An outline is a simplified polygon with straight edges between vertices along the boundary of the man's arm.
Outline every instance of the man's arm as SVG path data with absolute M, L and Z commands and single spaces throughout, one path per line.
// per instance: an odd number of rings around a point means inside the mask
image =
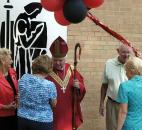
M 99 110 L 100 115 L 104 116 L 104 101 L 105 99 L 108 86 L 108 84 L 102 84 L 101 89 L 100 101 L 100 105 Z
M 121 130 L 123 126 L 127 113 L 128 109 L 128 105 L 123 103 L 118 106 L 120 106 L 119 110 L 118 119 L 118 123 L 117 130 Z

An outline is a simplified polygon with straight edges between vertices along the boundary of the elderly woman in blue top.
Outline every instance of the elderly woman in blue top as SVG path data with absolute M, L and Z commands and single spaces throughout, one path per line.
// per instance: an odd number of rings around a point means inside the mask
M 56 89 L 54 83 L 45 79 L 46 75 L 47 76 L 51 69 L 52 65 L 51 59 L 46 55 L 40 55 L 42 56 L 38 56 L 33 62 L 32 67 L 33 74 L 24 74 L 20 80 L 19 81 L 19 99 L 18 118 L 18 130 L 52 130 L 53 115 L 52 108 L 53 110 L 56 105 L 57 101 L 56 99 L 57 97 Z
M 136 57 L 132 57 L 126 62 L 125 66 L 126 74 L 129 80 L 125 82 L 123 82 L 120 86 L 117 100 L 120 104 L 120 107 L 118 119 L 118 125 L 117 130 L 141 130 L 142 128 L 142 60 Z

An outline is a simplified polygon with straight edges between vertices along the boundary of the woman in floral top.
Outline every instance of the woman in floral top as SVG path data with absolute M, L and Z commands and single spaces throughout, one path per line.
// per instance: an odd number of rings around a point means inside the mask
M 18 118 L 18 130 L 52 130 L 53 117 L 53 113 L 52 110 L 56 105 L 57 100 L 56 102 L 57 95 L 56 88 L 53 82 L 46 80 L 45 77 L 47 76 L 51 69 L 52 65 L 51 59 L 46 55 L 41 55 L 35 59 L 32 65 L 32 68 L 33 74 L 24 74 L 22 77 L 19 82 L 19 99 Z

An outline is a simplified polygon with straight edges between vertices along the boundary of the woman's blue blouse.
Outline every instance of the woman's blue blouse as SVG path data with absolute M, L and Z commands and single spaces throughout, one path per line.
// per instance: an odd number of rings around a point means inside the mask
M 51 107 L 49 103 L 49 101 L 57 98 L 57 95 L 56 88 L 53 82 L 52 82 L 40 77 L 32 75 L 33 74 L 24 74 L 20 80 L 19 81 L 19 101 L 18 116 L 24 118 L 31 120 L 42 122 L 52 122 L 53 120 L 53 113 Z

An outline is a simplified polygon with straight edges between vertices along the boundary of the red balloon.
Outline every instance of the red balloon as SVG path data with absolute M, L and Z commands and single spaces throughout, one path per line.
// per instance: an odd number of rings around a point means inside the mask
M 69 21 L 65 19 L 63 12 L 63 9 L 57 11 L 55 11 L 54 14 L 55 19 L 57 22 L 58 23 L 61 25 L 66 26 L 70 24 L 70 22 Z
M 103 4 L 104 0 L 83 0 L 83 1 L 87 7 L 91 8 L 95 8 L 98 7 Z
M 41 0 L 41 4 L 43 7 L 44 8 L 49 11 L 55 11 L 59 10 L 63 7 L 65 0 Z

